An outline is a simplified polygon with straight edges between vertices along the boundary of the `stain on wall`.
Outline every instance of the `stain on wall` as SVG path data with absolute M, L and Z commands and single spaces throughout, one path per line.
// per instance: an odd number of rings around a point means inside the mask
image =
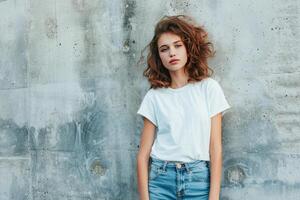
M 0 138 L 0 147 L 1 147 L 0 151 L 0 155 L 3 156 L 12 156 L 10 155 L 19 156 L 28 154 L 28 141 L 27 139 L 28 135 L 27 128 L 26 126 L 20 127 L 16 124 L 10 119 L 6 120 L 0 119 L 0 127 L 1 133 Z
M 46 19 L 45 24 L 46 33 L 47 37 L 51 39 L 55 38 L 55 37 L 57 33 L 57 23 L 56 19 L 51 18 L 47 18 L 49 19 Z
M 155 24 L 163 15 L 187 14 L 193 17 L 207 29 L 216 49 L 216 57 L 209 62 L 215 73 L 214 78 L 220 82 L 232 108 L 223 118 L 223 172 L 221 200 L 257 199 L 266 200 L 296 199 L 300 194 L 300 173 L 298 169 L 300 163 L 299 108 L 300 75 L 299 70 L 299 4 L 297 0 L 253 1 L 180 1 L 176 0 L 160 1 L 143 1 L 125 0 L 121 1 L 95 0 L 44 1 L 32 0 L 0 0 L 0 28 L 1 32 L 0 45 L 0 199 L 19 200 L 23 199 L 34 200 L 66 199 L 79 200 L 129 200 L 138 199 L 136 176 L 136 162 L 135 157 L 139 147 L 139 141 L 142 128 L 142 120 L 136 113 L 139 105 L 149 86 L 142 74 L 146 63 L 139 63 L 140 53 L 152 38 Z

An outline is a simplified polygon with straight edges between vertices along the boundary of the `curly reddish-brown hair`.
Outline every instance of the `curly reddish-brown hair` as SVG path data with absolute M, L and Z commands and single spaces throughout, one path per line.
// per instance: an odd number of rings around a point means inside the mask
M 207 33 L 202 27 L 195 24 L 193 20 L 189 17 L 185 15 L 179 15 L 175 16 L 164 16 L 157 24 L 155 28 L 154 35 L 150 43 L 146 47 L 149 51 L 147 58 L 147 68 L 144 70 L 143 75 L 148 78 L 151 86 L 150 88 L 156 88 L 169 87 L 171 84 L 171 78 L 168 70 L 163 65 L 159 55 L 158 46 L 158 39 L 162 34 L 167 32 L 175 34 L 179 36 L 183 42 L 186 48 L 188 57 L 187 62 L 184 68 L 188 74 L 189 78 L 187 82 L 200 81 L 205 78 L 209 77 L 213 74 L 213 70 L 208 66 L 207 59 L 208 57 L 212 57 L 215 53 L 211 42 L 207 41 Z

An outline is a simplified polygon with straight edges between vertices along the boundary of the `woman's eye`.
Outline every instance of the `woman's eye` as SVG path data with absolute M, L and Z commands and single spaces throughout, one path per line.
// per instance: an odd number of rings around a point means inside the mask
M 161 52 L 164 52 L 168 49 L 161 49 Z
M 183 46 L 181 45 L 175 45 L 175 47 L 178 47 L 176 48 Z

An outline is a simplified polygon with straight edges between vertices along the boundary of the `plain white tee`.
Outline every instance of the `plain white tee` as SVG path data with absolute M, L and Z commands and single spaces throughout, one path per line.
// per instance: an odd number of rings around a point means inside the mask
M 225 97 L 222 89 L 218 82 L 212 78 L 210 77 L 198 82 L 189 83 L 182 87 L 174 89 L 172 88 L 160 88 L 148 90 L 137 112 L 140 115 L 150 120 L 156 127 L 156 137 L 151 150 L 150 156 L 162 160 L 172 161 L 191 162 L 197 160 L 210 160 L 209 153 L 209 149 L 211 125 L 211 117 L 221 112 L 222 112 L 222 116 L 230 106 Z

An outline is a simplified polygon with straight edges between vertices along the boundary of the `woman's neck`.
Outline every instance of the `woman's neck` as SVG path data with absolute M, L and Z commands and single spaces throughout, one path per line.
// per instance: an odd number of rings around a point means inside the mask
M 185 70 L 180 70 L 171 72 L 170 71 L 170 75 L 172 80 L 170 87 L 174 89 L 182 87 L 188 83 L 188 78 L 189 78 L 187 74 L 183 71 Z

